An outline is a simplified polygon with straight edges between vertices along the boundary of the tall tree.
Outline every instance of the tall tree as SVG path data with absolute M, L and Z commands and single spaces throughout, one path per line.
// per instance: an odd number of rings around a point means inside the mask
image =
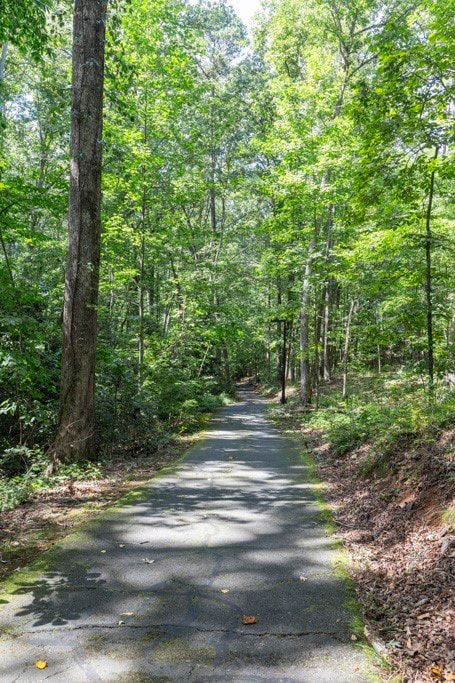
M 70 185 L 68 224 L 68 250 L 63 319 L 63 347 L 60 404 L 57 433 L 49 454 L 51 470 L 60 463 L 81 460 L 93 454 L 95 442 L 95 377 L 101 212 L 102 133 L 105 32 L 107 0 L 76 0 L 74 11 L 73 38 L 73 53 Z

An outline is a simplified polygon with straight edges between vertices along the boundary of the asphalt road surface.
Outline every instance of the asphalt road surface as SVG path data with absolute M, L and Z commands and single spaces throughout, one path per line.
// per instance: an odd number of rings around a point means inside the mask
M 44 572 L 31 576 L 24 575 L 13 592 L 0 594 L 0 679 L 2 683 L 48 681 L 67 683 L 228 682 L 366 683 L 371 680 L 364 652 L 352 641 L 351 614 L 345 606 L 347 589 L 332 567 L 335 553 L 331 539 L 327 537 L 298 446 L 268 423 L 264 417 L 265 402 L 248 391 L 242 391 L 239 402 L 216 413 L 206 437 L 175 470 L 152 481 L 144 497 L 112 510 L 66 539 L 53 553 Z M 256 624 L 243 625 L 243 616 L 255 617 Z M 35 660 L 47 661 L 46 669 L 36 669 Z

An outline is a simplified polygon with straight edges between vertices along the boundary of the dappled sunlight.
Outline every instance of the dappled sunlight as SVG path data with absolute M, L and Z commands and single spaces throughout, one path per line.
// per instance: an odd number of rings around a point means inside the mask
M 253 431 L 249 429 L 237 429 L 232 431 L 228 430 L 216 430 L 210 433 L 210 435 L 217 439 L 231 440 L 235 440 L 254 437 L 264 439 L 264 438 L 277 439 L 281 438 L 275 434 L 267 431 Z
M 52 561 L 53 568 L 34 581 L 24 581 L 15 592 L 8 618 L 26 622 L 30 633 L 15 643 L 24 657 L 30 638 L 39 641 L 43 629 L 51 629 L 74 645 L 74 637 L 66 627 L 90 629 L 99 634 L 99 647 L 93 648 L 86 633 L 76 637 L 83 645 L 80 670 L 98 670 L 118 656 L 125 672 L 135 670 L 127 655 L 135 652 L 135 667 L 159 677 L 164 661 L 172 664 L 172 680 L 188 677 L 190 669 L 178 668 L 182 662 L 201 662 L 201 652 L 207 652 L 207 674 L 226 666 L 230 673 L 223 680 L 245 680 L 251 662 L 257 659 L 255 667 L 263 666 L 262 655 L 255 656 L 258 635 L 264 634 L 263 646 L 269 657 L 268 670 L 274 671 L 278 660 L 294 681 L 300 666 L 310 666 L 320 655 L 335 663 L 340 652 L 344 656 L 350 647 L 349 617 L 343 606 L 344 586 L 332 571 L 333 550 L 331 540 L 324 535 L 311 484 L 304 480 L 305 470 L 296 447 L 271 429 L 265 429 L 261 403 L 248 402 L 227 408 L 215 418 L 215 426 L 206 439 L 175 472 L 155 479 L 147 497 L 113 510 L 96 523 L 85 527 L 83 535 L 69 537 Z M 244 614 L 255 614 L 259 623 L 254 627 L 241 625 Z M 235 410 L 246 431 L 229 428 Z M 224 452 L 218 444 L 230 439 L 237 446 Z M 63 663 L 72 655 L 61 655 Z M 342 681 L 356 681 L 348 675 Z

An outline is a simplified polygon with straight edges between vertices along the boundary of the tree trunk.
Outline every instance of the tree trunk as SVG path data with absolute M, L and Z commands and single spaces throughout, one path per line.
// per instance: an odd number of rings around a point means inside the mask
M 356 309 L 357 303 L 354 299 L 351 303 L 346 325 L 345 338 L 342 361 L 343 367 L 343 375 L 342 396 L 342 400 L 346 399 L 347 395 L 347 376 L 349 353 L 349 348 L 351 331 L 352 319 Z
M 447 331 L 448 357 L 448 362 L 446 376 L 446 380 L 451 388 L 455 388 L 455 292 L 452 296 L 452 311 L 450 323 Z
M 428 369 L 429 395 L 432 396 L 434 387 L 434 352 L 433 329 L 433 315 L 432 292 L 431 252 L 432 244 L 431 219 L 434 195 L 435 177 L 435 168 L 433 168 L 430 178 L 430 186 L 426 217 L 426 238 L 425 243 L 426 265 L 426 280 L 425 284 L 427 307 L 427 338 L 428 360 Z M 438 157 L 439 148 L 435 147 L 434 160 Z
M 329 354 L 329 336 L 330 314 L 330 284 L 328 281 L 325 286 L 324 299 L 324 307 L 322 333 L 322 370 L 321 374 L 324 381 L 330 381 Z
M 319 390 L 320 366 L 321 362 L 320 355 L 320 348 L 324 342 L 322 338 L 323 332 L 324 300 L 323 302 L 318 291 L 316 294 L 314 305 L 314 358 L 312 374 L 312 379 L 314 391 L 315 406 L 317 410 L 319 406 Z
M 452 296 L 452 310 L 450 326 L 448 332 L 448 342 L 449 362 L 449 366 L 451 371 L 455 372 L 455 292 Z
M 65 286 L 63 324 L 63 344 L 60 407 L 56 437 L 49 452 L 50 470 L 54 470 L 60 463 L 78 461 L 94 455 L 95 445 L 95 372 L 97 329 L 97 307 L 99 283 L 102 134 L 105 25 L 107 0 L 75 0 L 73 34 L 72 85 L 71 166 L 68 226 L 68 250 Z
M 6 41 L 1 44 L 0 65 L 0 80 L 4 79 L 5 69 L 6 59 L 8 48 L 8 42 Z
M 5 67 L 8 48 L 8 42 L 6 41 L 0 44 L 0 83 L 4 79 L 5 75 Z M 0 90 L 0 116 L 4 114 L 5 106 L 3 94 Z
M 139 299 L 138 303 L 139 313 L 138 355 L 138 388 L 142 389 L 145 343 L 145 288 L 144 284 L 145 274 L 145 237 L 143 223 L 142 225 L 142 233 L 140 239 L 139 274 Z
M 283 346 L 282 337 L 282 323 L 278 320 L 276 324 L 276 333 L 278 341 L 276 349 L 276 366 L 277 380 L 280 384 L 282 381 L 282 351 L 283 353 L 282 344 Z M 277 305 L 278 311 L 281 311 L 282 300 L 281 285 L 281 280 L 278 276 L 277 283 Z
M 310 279 L 312 267 L 313 252 L 315 247 L 315 241 L 313 238 L 309 245 L 302 292 L 301 304 L 300 327 L 300 367 L 301 371 L 300 384 L 300 394 L 299 401 L 302 406 L 306 406 L 310 403 L 311 397 L 311 376 L 309 358 L 309 317 L 310 313 L 309 309 L 310 295 Z

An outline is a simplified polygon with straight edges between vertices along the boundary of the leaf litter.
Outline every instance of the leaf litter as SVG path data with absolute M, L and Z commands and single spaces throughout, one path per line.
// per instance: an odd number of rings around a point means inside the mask
M 454 506 L 454 463 L 451 454 L 455 440 L 455 429 L 444 432 L 434 443 L 423 446 L 410 440 L 399 445 L 390 457 L 388 473 L 383 477 L 371 475 L 368 479 L 358 477 L 359 460 L 369 454 L 364 445 L 341 456 L 327 449 L 318 432 L 305 430 L 305 439 L 315 455 L 319 476 L 327 484 L 325 497 L 333 509 L 337 533 L 350 553 L 351 573 L 367 625 L 366 629 L 370 641 L 378 640 L 379 646 L 404 683 L 442 682 L 455 680 L 455 529 L 443 523 L 442 512 Z

